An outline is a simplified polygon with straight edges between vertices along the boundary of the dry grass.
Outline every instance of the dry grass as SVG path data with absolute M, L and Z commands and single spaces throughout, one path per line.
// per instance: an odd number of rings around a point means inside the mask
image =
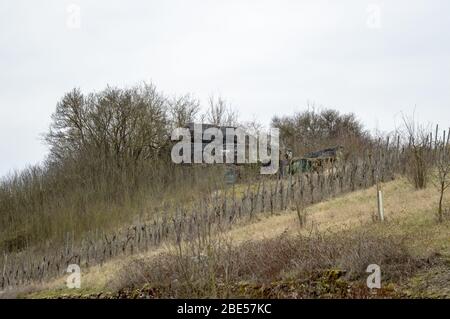
M 230 231 L 230 235 L 235 242 L 273 238 L 282 233 L 296 234 L 300 231 L 304 235 L 313 229 L 324 231 L 355 228 L 372 222 L 372 215 L 377 211 L 376 188 L 372 187 L 368 189 L 354 192 L 310 206 L 306 208 L 307 224 L 303 230 L 299 230 L 297 213 L 294 207 L 288 212 L 265 218 L 255 223 L 236 228 Z M 438 193 L 432 188 L 416 191 L 404 178 L 383 184 L 384 203 L 386 219 L 391 222 L 398 222 L 404 219 L 415 218 L 419 219 L 418 226 L 420 228 L 424 219 L 433 225 L 433 212 L 438 202 Z
M 326 233 L 366 229 L 370 229 L 374 236 L 378 234 L 382 238 L 403 238 L 408 252 L 419 258 L 423 258 L 435 252 L 450 256 L 450 244 L 448 237 L 450 230 L 450 223 L 446 222 L 440 224 L 436 222 L 434 212 L 438 195 L 432 188 L 417 191 L 403 178 L 383 185 L 386 218 L 388 222 L 375 224 L 372 220 L 372 215 L 376 209 L 376 197 L 375 188 L 359 191 L 316 204 L 306 209 L 308 215 L 307 224 L 304 228 L 299 228 L 295 210 L 266 217 L 253 223 L 232 229 L 224 235 L 228 238 L 233 238 L 232 246 L 247 245 L 256 245 L 263 242 L 267 243 L 278 238 L 297 238 L 298 235 L 305 236 L 312 232 Z M 82 283 L 86 292 L 98 292 L 108 290 L 111 282 L 118 277 L 121 269 L 131 269 L 136 260 L 145 260 L 149 262 L 162 254 L 174 251 L 174 247 L 167 246 L 141 255 L 136 258 L 127 258 L 109 261 L 102 266 L 93 267 L 83 272 Z M 63 279 L 39 287 L 40 292 L 31 295 L 37 297 L 58 295 L 70 293 L 79 293 L 64 289 Z
M 193 243 L 177 251 L 165 252 L 154 258 L 135 259 L 120 272 L 114 282 L 116 290 L 129 292 L 138 287 L 141 298 L 190 298 L 281 297 L 290 296 L 285 294 L 274 296 L 272 290 L 274 283 L 284 282 L 292 284 L 292 289 L 297 290 L 298 297 L 347 297 L 350 283 L 363 285 L 367 276 L 365 270 L 369 264 L 378 264 L 383 270 L 383 279 L 385 284 L 391 282 L 400 282 L 405 278 L 428 265 L 428 261 L 410 255 L 402 237 L 384 236 L 360 230 L 325 234 L 315 233 L 305 236 L 289 237 L 285 235 L 259 241 L 250 241 L 237 245 L 232 245 L 229 241 L 217 238 L 203 246 Z M 243 284 L 249 286 L 268 286 L 268 291 L 242 291 Z M 301 281 L 304 290 L 297 286 Z M 320 278 L 319 285 L 316 277 Z

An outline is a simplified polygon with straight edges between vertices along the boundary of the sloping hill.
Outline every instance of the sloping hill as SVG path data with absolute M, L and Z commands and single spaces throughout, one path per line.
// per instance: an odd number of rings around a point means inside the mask
M 251 224 L 239 226 L 202 244 L 196 243 L 178 247 L 168 246 L 140 255 L 110 262 L 82 271 L 82 289 L 74 290 L 65 289 L 65 277 L 50 283 L 36 285 L 17 292 L 24 297 L 99 297 L 113 296 L 130 297 L 192 296 L 307 297 L 445 297 L 450 297 L 450 221 L 438 224 L 434 213 L 438 197 L 437 193 L 432 187 L 417 192 L 402 178 L 383 185 L 386 221 L 382 223 L 372 220 L 376 210 L 376 188 L 359 191 L 316 204 L 305 209 L 307 223 L 301 226 L 295 208 L 262 218 Z M 382 289 L 376 294 L 365 287 L 365 263 L 373 259 L 387 265 Z M 176 265 L 180 264 L 200 274 L 203 270 L 209 279 L 204 282 L 192 275 L 193 280 L 188 286 Z M 171 283 L 164 282 L 164 272 L 170 269 Z M 252 266 L 244 263 L 249 261 L 256 261 Z M 229 268 L 224 271 L 223 264 L 229 264 Z M 306 255 L 315 262 L 305 260 Z

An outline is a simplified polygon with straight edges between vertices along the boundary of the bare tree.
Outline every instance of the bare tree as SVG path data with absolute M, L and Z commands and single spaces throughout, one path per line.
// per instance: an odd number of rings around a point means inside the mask
M 258 136 L 260 132 L 264 129 L 264 125 L 260 122 L 258 120 L 255 115 L 250 121 L 243 122 L 242 126 L 248 134 L 250 134 L 254 136 Z
M 446 191 L 450 186 L 450 145 L 446 142 L 444 137 L 443 145 L 439 150 L 437 156 L 435 165 L 435 169 L 433 172 L 433 183 L 437 188 L 440 194 L 439 198 L 438 209 L 438 218 L 439 222 L 442 222 L 444 218 L 444 212 L 443 205 L 444 195 Z
M 169 111 L 173 128 L 179 127 L 183 127 L 190 122 L 194 122 L 197 116 L 200 109 L 200 104 L 198 100 L 194 98 L 189 95 L 185 95 L 180 97 L 175 97 L 169 100 Z
M 329 109 L 317 110 L 313 108 L 300 112 L 294 113 L 293 115 L 280 117 L 275 116 L 272 120 L 272 127 L 279 128 L 282 143 L 292 149 L 295 154 L 301 154 L 313 151 L 322 148 L 340 145 L 349 150 L 355 145 L 360 146 L 368 145 L 370 141 L 369 135 L 363 128 L 361 123 L 353 113 L 343 114 L 335 110 Z
M 428 134 L 428 130 L 414 120 L 414 116 L 410 117 L 403 115 L 403 119 L 405 130 L 406 130 L 405 135 L 407 139 L 408 146 L 406 150 L 407 152 L 407 175 L 414 185 L 416 189 L 422 189 L 426 188 L 429 174 L 430 158 L 430 138 Z
M 146 159 L 156 156 L 167 143 L 167 127 L 168 123 L 166 99 L 159 93 L 153 85 L 145 84 L 129 89 L 120 89 L 109 87 L 98 93 L 91 93 L 86 96 L 76 89 L 66 94 L 57 105 L 56 111 L 52 116 L 53 121 L 49 133 L 44 137 L 50 148 L 50 158 L 54 161 L 65 159 L 87 156 L 109 162 L 121 163 Z
M 212 95 L 209 100 L 209 106 L 207 111 L 205 115 L 205 119 L 211 124 L 215 125 L 232 126 L 237 126 L 238 122 L 238 112 L 227 105 L 227 102 L 223 98 L 219 97 L 217 99 Z

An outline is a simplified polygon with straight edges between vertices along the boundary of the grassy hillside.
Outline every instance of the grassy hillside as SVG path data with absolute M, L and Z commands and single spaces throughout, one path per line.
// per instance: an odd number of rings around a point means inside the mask
M 382 223 L 372 220 L 376 209 L 376 193 L 374 188 L 355 192 L 316 204 L 306 209 L 306 224 L 301 227 L 295 209 L 260 218 L 256 222 L 236 227 L 224 233 L 210 238 L 204 243 L 188 243 L 177 247 L 167 245 L 147 253 L 118 260 L 112 260 L 102 265 L 82 270 L 82 290 L 69 290 L 65 288 L 65 278 L 24 288 L 16 293 L 23 297 L 160 297 L 286 297 L 290 298 L 309 297 L 450 297 L 450 222 L 437 223 L 435 212 L 438 194 L 432 187 L 417 192 L 403 178 L 383 185 L 386 221 Z M 382 290 L 370 291 L 365 285 L 367 275 L 364 270 L 370 262 L 380 264 L 382 273 Z

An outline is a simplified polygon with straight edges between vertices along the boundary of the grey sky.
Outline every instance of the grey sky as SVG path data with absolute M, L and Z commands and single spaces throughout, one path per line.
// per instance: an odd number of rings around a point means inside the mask
M 67 91 L 78 86 L 84 91 L 101 90 L 107 85 L 128 86 L 143 81 L 151 81 L 161 90 L 169 94 L 191 93 L 205 102 L 210 94 L 223 95 L 247 120 L 255 116 L 266 124 L 274 114 L 281 115 L 304 109 L 309 101 L 322 106 L 333 107 L 345 112 L 354 112 L 370 129 L 391 130 L 401 121 L 400 112 L 411 113 L 416 107 L 416 117 L 426 123 L 438 123 L 442 126 L 450 126 L 450 21 L 448 17 L 450 4 L 449 0 L 331 1 L 318 0 L 302 1 L 229 1 L 194 0 L 136 1 L 60 1 L 24 1 L 0 0 L 0 175 L 43 159 L 46 150 L 39 137 L 48 127 L 57 100 Z M 81 28 L 70 28 L 72 15 L 66 10 L 71 3 L 80 6 Z M 380 20 L 376 18 L 380 7 Z

